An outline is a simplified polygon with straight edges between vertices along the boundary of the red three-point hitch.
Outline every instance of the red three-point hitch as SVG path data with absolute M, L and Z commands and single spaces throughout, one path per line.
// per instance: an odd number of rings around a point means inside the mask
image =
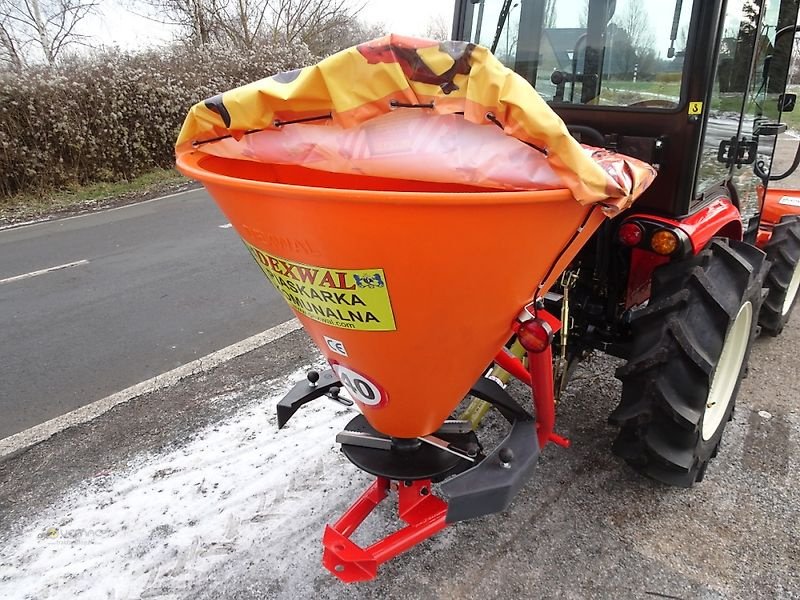
M 431 480 L 394 482 L 379 476 L 367 490 L 333 526 L 327 526 L 323 538 L 323 565 L 341 580 L 348 583 L 374 579 L 378 566 L 438 532 L 446 526 L 447 503 L 431 493 Z M 365 548 L 359 546 L 349 539 L 377 505 L 386 498 L 392 488 L 398 492 L 398 515 L 407 525 L 389 536 Z

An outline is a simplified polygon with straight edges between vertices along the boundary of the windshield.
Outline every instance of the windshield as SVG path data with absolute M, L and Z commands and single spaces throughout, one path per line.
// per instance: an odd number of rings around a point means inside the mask
M 502 62 L 528 79 L 545 99 L 555 104 L 622 106 L 671 110 L 679 105 L 685 51 L 693 0 L 481 0 L 473 8 L 471 41 L 489 47 Z

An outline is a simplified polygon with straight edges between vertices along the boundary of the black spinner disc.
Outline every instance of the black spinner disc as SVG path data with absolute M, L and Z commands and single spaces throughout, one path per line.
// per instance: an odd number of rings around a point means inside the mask
M 358 468 L 374 475 L 398 481 L 429 479 L 439 481 L 453 471 L 460 471 L 470 467 L 472 463 L 461 458 L 452 453 L 421 441 L 414 450 L 393 448 L 389 450 L 369 448 L 346 444 L 342 444 L 341 448 L 346 457 Z M 473 431 L 463 434 L 433 434 L 446 441 L 463 451 L 470 447 L 477 448 L 477 437 Z M 346 425 L 345 431 L 359 432 L 377 436 L 386 437 L 371 426 L 363 415 L 358 415 Z

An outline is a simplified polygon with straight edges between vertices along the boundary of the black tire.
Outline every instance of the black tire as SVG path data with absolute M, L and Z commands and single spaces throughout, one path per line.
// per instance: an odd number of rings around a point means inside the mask
M 745 371 L 762 299 L 762 285 L 767 269 L 764 253 L 749 244 L 715 238 L 698 256 L 664 265 L 654 271 L 649 305 L 634 315 L 631 323 L 633 340 L 631 356 L 627 364 L 617 370 L 616 376 L 622 380 L 622 400 L 608 420 L 621 428 L 612 450 L 640 473 L 667 484 L 688 487 L 701 480 L 709 462 L 716 455 L 725 425 L 730 420 L 741 379 Z M 716 409 L 706 408 L 717 368 L 729 333 L 736 329 L 736 349 L 730 350 L 723 366 L 736 376 L 721 378 L 716 395 L 725 397 Z
M 796 288 L 798 268 L 800 268 L 800 217 L 789 216 L 783 218 L 773 229 L 772 237 L 764 249 L 771 265 L 766 280 L 766 286 L 769 291 L 760 311 L 759 322 L 763 331 L 773 336 L 779 336 L 788 320 L 799 295 Z M 791 292 L 793 297 L 786 297 Z

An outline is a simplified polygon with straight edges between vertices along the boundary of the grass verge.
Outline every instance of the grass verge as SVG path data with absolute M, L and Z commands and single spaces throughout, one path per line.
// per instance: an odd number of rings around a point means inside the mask
M 67 189 L 20 194 L 0 199 L 0 227 L 33 220 L 74 215 L 98 209 L 124 205 L 148 199 L 189 188 L 195 184 L 173 169 L 157 169 L 128 181 L 108 183 L 96 183 Z

